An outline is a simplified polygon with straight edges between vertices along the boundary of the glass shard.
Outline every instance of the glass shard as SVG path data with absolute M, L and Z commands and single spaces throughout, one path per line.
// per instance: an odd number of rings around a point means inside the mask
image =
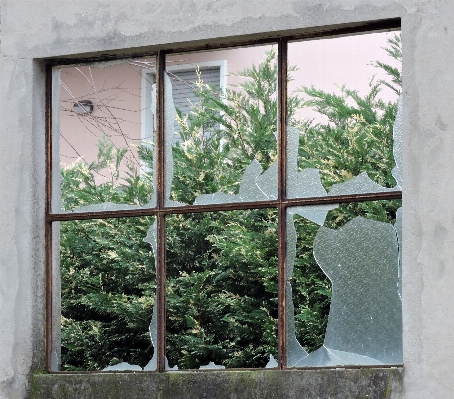
M 322 347 L 313 352 L 308 356 L 297 363 L 293 367 L 332 366 L 361 365 L 379 365 L 384 364 L 375 359 L 365 356 L 358 355 L 353 353 L 338 351 L 322 346 Z
M 238 195 L 242 201 L 258 201 L 262 200 L 267 199 L 267 196 L 258 188 L 257 183 L 257 179 L 263 171 L 262 167 L 256 159 L 253 159 L 250 164 L 246 168 L 243 176 L 241 181 Z
M 157 357 L 156 350 L 155 352 L 153 355 L 153 356 L 143 369 L 143 371 L 153 371 L 157 370 Z M 156 314 L 154 311 L 153 314 Z
M 299 215 L 321 226 L 324 224 L 327 215 L 329 211 L 338 207 L 338 204 L 328 204 L 324 205 L 302 206 L 289 208 L 292 215 L 294 214 Z
M 207 194 L 202 194 L 195 198 L 194 205 L 201 205 L 216 204 L 225 203 L 240 202 L 241 200 L 239 197 L 231 194 L 226 194 L 218 192 L 219 193 Z
M 402 191 L 402 101 L 403 101 L 401 96 L 398 101 L 398 108 L 396 117 L 393 128 L 393 151 L 395 163 L 395 166 L 392 170 L 392 174 L 395 179 L 397 183 L 397 187 Z
M 287 367 L 295 367 L 300 361 L 308 356 L 308 352 L 304 349 L 298 340 L 296 336 L 295 325 L 295 313 L 293 301 L 292 288 L 291 284 L 287 280 L 286 287 L 286 297 L 287 301 L 286 312 L 286 322 L 287 326 L 286 330 L 287 350 Z
M 290 126 L 287 129 L 287 198 L 323 197 L 327 195 L 326 191 L 321 182 L 319 169 L 306 168 L 298 172 L 298 151 L 300 132 L 297 128 Z
M 165 162 L 164 169 L 165 173 L 164 194 L 165 204 L 168 206 L 180 206 L 185 205 L 184 203 L 170 200 L 170 192 L 172 188 L 173 170 L 173 153 L 172 149 L 173 141 L 173 131 L 175 118 L 177 113 L 173 99 L 172 90 L 172 83 L 167 73 L 164 73 L 164 113 L 165 117 L 164 124 L 164 156 Z
M 177 365 L 175 365 L 172 367 L 169 366 L 168 360 L 169 359 L 165 358 L 165 370 L 168 371 L 178 371 L 179 369 Z
M 323 197 L 327 195 L 326 191 L 321 182 L 319 169 L 307 168 L 293 175 L 295 176 L 294 180 L 290 180 L 288 188 L 289 198 Z
M 91 212 L 112 211 L 125 210 L 136 209 L 140 209 L 141 207 L 137 205 L 119 204 L 108 202 L 103 202 L 105 203 L 94 204 L 78 207 L 76 207 L 69 211 L 64 211 L 64 213 L 74 213 Z
M 275 133 L 277 122 L 277 50 L 269 45 L 222 50 L 168 55 L 166 62 L 166 70 L 172 86 L 165 82 L 169 89 L 173 91 L 173 103 L 177 110 L 166 113 L 166 146 L 172 144 L 173 156 L 166 153 L 168 174 L 174 173 L 169 200 L 181 203 L 203 205 L 241 201 L 245 202 L 277 199 L 277 144 Z
M 174 122 L 177 114 L 172 93 L 172 84 L 167 72 L 164 75 L 164 85 L 165 89 L 164 96 L 164 113 L 165 117 L 164 128 L 164 142 L 165 172 L 164 195 L 166 206 L 182 206 L 186 204 L 180 202 L 171 200 L 170 197 L 174 172 L 173 150 L 172 152 L 174 133 Z
M 52 210 L 57 213 L 110 211 L 132 209 L 155 206 L 153 173 L 156 165 L 154 150 L 155 129 L 152 88 L 155 78 L 155 59 L 144 59 L 124 60 L 111 64 L 102 63 L 73 67 L 61 67 L 58 73 L 54 73 L 53 108 L 53 163 L 55 172 L 53 177 Z
M 278 363 L 275 359 L 273 355 L 270 355 L 269 361 L 266 366 L 265 368 L 276 368 L 278 367 Z
M 297 339 L 295 329 L 295 313 L 293 301 L 292 288 L 290 281 L 293 273 L 296 255 L 297 234 L 293 220 L 293 214 L 291 208 L 287 208 L 287 247 L 286 270 L 286 325 L 287 357 L 287 366 L 291 367 L 298 363 L 303 358 L 307 356 L 308 354 L 303 348 Z
M 335 196 L 336 195 L 360 194 L 373 193 L 387 191 L 393 191 L 393 189 L 386 188 L 378 184 L 371 180 L 366 172 L 362 172 L 361 174 L 345 182 L 334 184 L 329 191 L 329 195 Z
M 396 231 L 399 249 L 399 256 L 398 279 L 398 290 L 399 296 L 402 300 L 402 207 L 397 210 L 396 215 L 396 221 L 394 227 Z
M 158 326 L 157 319 L 158 315 L 157 310 L 157 292 L 154 301 L 154 302 L 150 325 L 149 326 L 149 331 L 150 339 L 154 349 L 153 357 L 145 367 L 144 370 L 147 371 L 152 371 L 157 369 L 157 334 Z M 146 236 L 143 240 L 151 245 L 154 257 L 154 259 L 157 259 L 157 218 L 154 222 L 149 228 Z M 155 263 L 155 270 L 157 273 L 157 266 Z
M 295 197 L 292 195 L 290 195 L 296 188 L 298 168 L 298 151 L 300 132 L 296 127 L 292 126 L 288 126 L 286 131 L 287 139 L 287 188 L 290 197 Z
M 200 366 L 199 369 L 203 370 L 203 369 L 207 370 L 208 369 L 225 369 L 225 366 L 220 365 L 216 365 L 214 362 L 210 362 L 209 364 L 204 366 Z
M 357 217 L 338 230 L 332 230 L 325 227 L 320 227 L 314 242 L 314 255 L 317 262 L 332 282 L 333 288 L 331 304 L 324 344 L 327 350 L 346 352 L 356 356 L 349 358 L 350 364 L 361 364 L 362 360 L 355 361 L 357 355 L 375 359 L 377 364 L 400 364 L 402 360 L 402 334 L 401 303 L 396 287 L 398 263 L 398 248 L 395 230 L 390 224 Z M 312 362 L 312 357 L 320 356 L 314 352 L 304 362 Z M 326 359 L 324 354 L 320 359 Z
M 132 365 L 126 362 L 122 362 L 113 366 L 109 366 L 103 369 L 102 371 L 142 371 L 142 369 L 141 367 L 136 365 Z
M 261 192 L 265 194 L 267 200 L 273 200 L 277 199 L 278 195 L 278 187 L 277 183 L 278 175 L 278 166 L 276 161 L 261 175 L 257 178 L 256 182 Z

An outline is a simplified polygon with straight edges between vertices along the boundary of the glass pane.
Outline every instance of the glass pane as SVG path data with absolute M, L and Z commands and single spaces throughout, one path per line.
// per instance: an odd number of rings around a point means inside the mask
M 60 116 L 54 118 L 53 134 L 54 155 L 54 180 L 61 181 L 61 190 L 54 190 L 53 212 L 76 212 L 130 209 L 155 206 L 154 187 L 154 145 L 156 118 L 155 81 L 155 58 L 108 63 L 97 63 L 90 66 L 70 67 L 61 68 L 52 94 L 59 99 L 53 108 L 53 113 Z
M 197 53 L 172 55 L 167 58 L 165 82 L 166 86 L 165 95 L 166 185 L 165 199 L 168 206 L 191 204 L 201 205 L 206 204 L 277 199 L 277 51 L 276 46 L 258 46 Z
M 130 218 L 60 222 L 61 321 L 61 369 L 69 371 L 74 370 L 148 370 L 156 368 L 156 358 L 153 347 L 156 342 L 156 272 L 154 258 L 156 250 L 156 225 L 153 217 Z
M 330 211 L 313 207 L 312 211 L 325 212 L 326 221 L 320 219 L 315 223 L 309 210 L 298 207 L 288 209 L 287 274 L 287 358 L 289 367 L 385 364 L 402 364 L 402 323 L 400 289 L 399 250 L 401 200 L 354 203 L 345 203 Z
M 289 61 L 287 154 L 288 184 L 287 196 L 291 198 L 333 195 L 380 192 L 401 189 L 401 102 L 399 106 L 401 57 L 400 36 L 393 33 L 374 33 L 369 34 L 312 41 L 291 42 L 288 47 Z
M 175 215 L 167 217 L 167 356 L 170 366 L 182 369 L 215 368 L 276 367 L 277 354 L 277 210 L 257 210 Z

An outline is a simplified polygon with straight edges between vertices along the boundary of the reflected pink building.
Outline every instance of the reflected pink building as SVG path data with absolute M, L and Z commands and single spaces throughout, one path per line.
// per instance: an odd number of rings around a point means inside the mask
M 148 58 L 93 66 L 67 67 L 61 69 L 60 145 L 61 165 L 65 167 L 75 162 L 91 163 L 97 159 L 97 142 L 104 138 L 116 148 L 128 148 L 128 153 L 121 167 L 123 173 L 126 169 L 125 161 L 141 167 L 137 152 L 137 146 L 144 142 L 151 143 L 155 126 L 155 85 L 155 58 Z M 365 95 L 368 91 L 371 78 L 377 81 L 386 77 L 382 70 L 374 67 L 371 63 L 377 60 L 392 64 L 394 60 L 387 56 L 383 48 L 392 33 L 373 33 L 363 35 L 290 43 L 288 51 L 289 65 L 294 66 L 289 84 L 289 94 L 296 92 L 302 86 L 313 86 L 318 89 L 339 94 L 342 85 Z M 272 46 L 252 47 L 174 55 L 167 57 L 166 69 L 173 82 L 174 99 L 176 106 L 184 112 L 190 112 L 190 104 L 196 102 L 191 82 L 197 79 L 197 70 L 201 71 L 201 79 L 217 87 L 233 89 L 245 79 L 234 74 L 257 64 L 265 58 L 265 51 L 271 50 Z M 90 100 L 94 105 L 92 113 L 76 113 L 73 105 L 82 100 Z M 382 88 L 381 99 L 396 101 L 398 96 L 388 88 Z M 301 109 L 298 114 L 301 118 L 319 118 L 312 109 Z M 99 172 L 99 182 L 111 179 L 113 171 L 107 168 Z

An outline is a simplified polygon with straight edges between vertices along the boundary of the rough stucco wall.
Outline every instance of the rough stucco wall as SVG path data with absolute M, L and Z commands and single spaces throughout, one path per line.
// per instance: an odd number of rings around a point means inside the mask
M 44 247 L 43 243 L 44 183 L 44 75 L 41 63 L 32 59 L 78 53 L 84 53 L 186 41 L 388 18 L 402 17 L 404 52 L 404 171 L 405 178 L 404 211 L 403 307 L 404 315 L 404 395 L 405 399 L 448 398 L 452 396 L 451 383 L 454 366 L 454 345 L 451 339 L 454 321 L 453 295 L 454 273 L 453 260 L 454 210 L 448 198 L 454 189 L 451 183 L 452 155 L 454 151 L 452 96 L 454 89 L 454 34 L 451 26 L 454 10 L 451 0 L 265 0 L 175 0 L 157 1 L 67 0 L 2 0 L 1 4 L 0 95 L 1 103 L 0 156 L 0 399 L 26 398 L 31 371 L 43 369 Z
M 454 329 L 453 286 L 454 279 L 453 254 L 454 231 L 453 227 L 454 211 L 451 200 L 454 190 L 452 182 L 453 172 L 454 136 L 453 96 L 454 82 L 454 55 L 452 50 L 454 43 L 454 33 L 451 22 L 454 12 L 452 1 L 429 2 L 403 20 L 403 33 L 407 30 L 414 33 L 404 35 L 405 116 L 405 131 L 406 147 L 404 151 L 405 178 L 404 215 L 404 235 L 405 245 L 403 263 L 404 298 L 403 305 L 405 381 L 406 398 L 452 398 L 452 377 L 454 370 L 454 346 L 452 338 Z

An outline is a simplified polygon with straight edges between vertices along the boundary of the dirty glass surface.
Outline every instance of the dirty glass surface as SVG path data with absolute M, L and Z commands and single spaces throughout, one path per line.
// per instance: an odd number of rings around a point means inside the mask
M 176 215 L 167 216 L 167 247 L 166 251 L 167 271 L 167 331 L 166 354 L 170 366 L 180 369 L 195 369 L 276 367 L 277 351 L 277 211 L 272 209 Z
M 59 182 L 61 187 L 53 190 L 53 213 L 100 211 L 107 211 L 155 206 L 154 185 L 154 157 L 156 121 L 155 58 L 151 57 L 146 59 L 133 59 L 122 61 L 96 63 L 91 65 L 64 67 L 53 74 L 57 77 L 53 91 L 54 102 L 53 119 L 54 152 L 53 157 L 54 181 Z
M 314 41 L 292 42 L 288 44 L 289 64 L 287 152 L 288 172 L 287 181 L 289 198 L 383 192 L 401 189 L 401 138 L 402 122 L 400 101 L 397 117 L 395 111 L 398 94 L 381 82 L 387 78 L 385 71 L 373 65 L 376 60 L 386 58 L 383 46 L 387 33 L 373 33 L 350 37 L 332 38 Z M 386 62 L 397 68 L 399 63 L 388 56 Z M 308 53 L 316 56 L 306 57 Z
M 204 52 L 169 55 L 166 60 L 165 103 L 166 173 L 167 177 L 166 182 L 172 186 L 166 189 L 166 206 L 192 204 L 199 205 L 277 199 L 277 47 L 269 45 Z
M 151 370 L 156 368 L 156 359 L 154 348 L 156 341 L 156 269 L 154 259 L 156 251 L 156 225 L 153 217 L 129 218 L 60 222 L 60 231 L 61 325 L 61 369 L 66 371 L 89 370 Z
M 300 213 L 298 207 L 288 209 L 287 272 L 287 286 L 290 293 L 287 297 L 287 336 L 288 344 L 287 355 L 289 367 L 383 364 L 400 364 L 402 360 L 402 327 L 400 289 L 399 247 L 401 200 L 338 204 L 337 208 L 325 213 L 326 218 L 324 222 L 320 219 L 314 223 L 308 216 Z

